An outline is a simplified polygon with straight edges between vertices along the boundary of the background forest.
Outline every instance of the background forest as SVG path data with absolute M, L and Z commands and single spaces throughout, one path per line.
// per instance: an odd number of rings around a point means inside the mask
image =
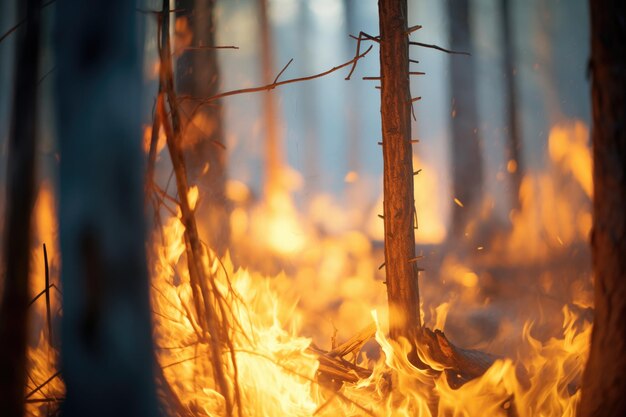
M 58 31 L 59 21 L 71 28 L 79 12 L 62 14 L 56 2 L 43 3 L 38 70 L 36 167 L 29 312 L 27 412 L 37 416 L 54 411 L 64 399 L 63 377 L 57 372 L 61 317 L 72 316 L 66 305 L 61 305 L 61 246 L 58 222 L 73 225 L 72 212 L 59 211 L 59 183 L 78 177 L 59 169 L 64 159 L 83 163 L 95 180 L 85 199 L 92 200 L 102 219 L 115 219 L 116 192 L 107 195 L 110 176 L 122 183 L 140 168 L 147 196 L 143 214 L 128 223 L 129 230 L 145 218 L 157 395 L 181 415 L 378 415 L 390 409 L 443 415 L 457 407 L 451 388 L 467 399 L 488 391 L 484 405 L 461 400 L 467 416 L 489 407 L 508 416 L 511 406 L 524 416 L 547 410 L 551 415 L 574 415 L 594 315 L 589 236 L 593 185 L 590 152 L 591 99 L 588 79 L 590 45 L 589 4 L 583 0 L 495 0 L 408 1 L 408 25 L 422 25 L 410 33 L 416 256 L 410 260 L 420 271 L 420 324 L 443 331 L 464 361 L 478 351 L 478 359 L 497 364 L 481 378 L 479 384 L 464 383 L 485 373 L 485 363 L 465 373 L 454 368 L 443 389 L 436 380 L 411 374 L 403 361 L 385 366 L 384 359 L 409 352 L 375 332 L 388 322 L 383 219 L 383 176 L 378 42 L 358 33 L 379 34 L 379 9 L 376 0 L 171 1 L 169 18 L 164 22 L 159 1 L 144 0 L 120 26 L 133 19 L 140 36 L 123 32 L 137 42 L 142 74 L 137 141 L 146 165 L 100 165 L 94 156 L 84 157 L 95 146 L 105 155 L 119 141 L 77 142 L 74 149 L 57 141 L 62 100 L 72 100 L 77 111 L 94 100 L 79 88 L 60 95 L 56 80 L 63 56 L 54 36 L 80 38 L 80 29 Z M 9 31 L 20 19 L 15 2 L 0 3 L 0 195 L 6 195 L 17 32 Z M 113 122 L 134 91 L 103 92 Z M 78 241 L 89 268 L 100 269 L 97 246 L 92 248 L 90 235 Z M 204 102 L 210 96 L 315 75 L 314 78 Z M 85 389 L 83 402 L 103 402 L 111 379 L 103 381 L 100 397 Z M 270 369 L 250 359 L 248 349 L 279 363 Z M 151 385 L 128 387 L 128 397 L 150 396 Z M 186 161 L 187 183 L 182 194 L 177 155 Z M 173 89 L 167 92 L 165 56 L 171 57 Z M 82 372 L 98 372 L 86 358 L 83 369 L 66 375 L 78 381 Z M 366 393 L 340 384 L 369 380 Z M 292 365 L 304 374 L 286 376 L 278 368 Z M 194 274 L 212 277 L 196 291 Z M 118 25 L 114 9 L 101 30 Z M 168 128 L 181 138 L 177 152 L 170 141 Z M 440 399 L 434 402 L 425 387 L 438 386 Z M 533 394 L 519 394 L 525 383 L 540 387 Z M 323 76 L 315 76 L 354 59 L 351 65 Z M 373 43 L 373 50 L 359 56 L 356 37 L 363 36 L 361 54 Z M 110 320 L 120 322 L 127 318 L 118 307 Z M 0 217 L 6 217 L 7 199 L 0 199 Z M 266 392 L 264 379 L 271 375 L 274 391 Z M 216 353 L 215 338 L 231 356 Z M 141 333 L 137 346 L 148 342 L 150 335 Z M 86 187 L 90 182 L 76 180 L 73 186 Z M 437 363 L 436 355 L 418 360 Z M 167 100 L 175 91 L 178 106 Z M 116 73 L 104 65 L 103 76 Z M 329 383 L 340 394 L 326 392 Z M 80 402 L 68 402 L 68 413 Z M 134 180 L 127 187 L 140 191 Z

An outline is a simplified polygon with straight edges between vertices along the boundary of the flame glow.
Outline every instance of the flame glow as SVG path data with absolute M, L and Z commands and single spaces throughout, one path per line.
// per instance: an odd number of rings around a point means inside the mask
M 505 353 L 480 377 L 452 388 L 444 369 L 424 348 L 417 354 L 431 369 L 417 369 L 407 358 L 411 344 L 387 339 L 383 323 L 387 322 L 386 298 L 383 273 L 377 270 L 379 253 L 371 239 L 376 236 L 358 229 L 342 231 L 335 223 L 345 223 L 349 217 L 325 196 L 315 198 L 308 218 L 295 207 L 289 191 L 299 181 L 296 175 L 264 201 L 253 205 L 250 192 L 243 183 L 230 182 L 226 192 L 235 206 L 231 215 L 234 256 L 244 258 L 248 268 L 237 267 L 229 254 L 219 260 L 210 250 L 202 260 L 228 306 L 224 319 L 229 322 L 237 369 L 237 381 L 233 363 L 228 361 L 230 386 L 238 385 L 242 394 L 240 415 L 248 416 L 509 416 L 574 416 L 580 396 L 580 381 L 588 350 L 591 326 L 584 313 L 592 304 L 586 284 L 575 280 L 569 287 L 571 295 L 561 308 L 562 328 L 543 338 L 540 324 L 526 319 L 522 309 L 516 321 L 503 321 L 491 343 L 514 338 L 516 349 Z M 527 173 L 520 190 L 521 207 L 511 215 L 513 225 L 511 231 L 476 249 L 482 259 L 504 261 L 518 269 L 530 261 L 546 261 L 558 251 L 585 240 L 590 226 L 590 209 L 573 206 L 572 198 L 587 200 L 591 194 L 589 152 L 584 145 L 588 133 L 583 124 L 556 128 L 550 133 L 550 153 L 556 174 Z M 217 388 L 210 358 L 211 342 L 200 337 L 198 320 L 194 312 L 191 286 L 185 258 L 184 228 L 179 213 L 163 218 L 163 229 L 155 232 L 150 260 L 157 360 L 169 385 L 185 411 L 198 416 L 225 416 L 225 401 Z M 448 254 L 436 274 L 451 290 L 423 306 L 425 317 L 439 330 L 453 323 L 454 311 L 489 307 L 492 299 L 481 291 L 491 278 L 480 263 L 468 265 L 460 256 Z M 48 406 L 64 396 L 62 380 L 55 376 L 56 353 L 46 329 L 46 306 L 41 295 L 33 305 L 32 315 L 38 330 L 29 349 L 30 382 L 27 388 L 29 415 L 46 415 Z M 373 321 L 376 325 L 375 340 L 345 358 L 369 375 L 353 374 L 354 382 L 326 382 L 319 353 L 330 341 L 330 349 Z M 49 186 L 43 186 L 36 206 L 37 244 L 46 243 L 55 284 L 58 262 L 53 194 Z M 445 221 L 425 202 L 418 201 L 421 237 L 432 244 L 441 243 L 446 235 Z M 43 260 L 39 246 L 34 253 L 33 297 L 43 290 Z M 428 195 L 424 187 L 438 188 L 427 168 L 419 177 L 420 195 Z M 546 274 L 528 278 L 548 291 L 559 277 Z M 53 317 L 58 317 L 60 308 L 59 292 L 51 290 Z M 199 199 L 198 187 L 192 187 L 187 195 L 192 209 Z M 575 185 L 564 187 L 555 183 L 561 176 L 572 175 Z M 360 181 L 357 174 L 345 176 L 347 182 Z M 430 283 L 425 280 L 426 296 Z M 360 229 L 370 229 L 366 222 Z

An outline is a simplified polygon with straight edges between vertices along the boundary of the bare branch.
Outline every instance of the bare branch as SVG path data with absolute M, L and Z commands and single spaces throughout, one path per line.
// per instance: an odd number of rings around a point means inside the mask
M 374 37 L 366 33 L 361 31 L 358 38 L 351 35 L 349 36 L 357 40 L 357 45 L 355 55 L 355 59 L 360 53 L 360 49 L 361 41 L 364 40 L 370 40 L 375 42 L 379 42 L 380 41 L 380 37 Z M 348 75 L 345 79 L 349 81 L 353 73 L 356 68 L 356 60 L 353 64 L 351 69 Z
M 285 72 L 289 65 L 293 62 L 293 58 L 292 57 L 289 61 L 278 74 L 274 80 L 273 83 L 276 84 L 281 75 Z
M 308 76 L 290 79 L 282 81 L 273 82 L 273 83 L 261 86 L 234 90 L 229 91 L 217 94 L 211 97 L 205 98 L 186 97 L 186 98 L 200 102 L 202 105 L 227 97 L 236 95 L 252 93 L 271 90 L 284 85 L 306 81 L 307 81 L 323 77 L 357 62 L 365 56 L 371 51 L 372 47 L 371 45 L 365 52 L 356 56 L 352 59 L 342 64 L 320 73 Z
M 184 48 L 184 50 L 202 50 L 223 49 L 234 49 L 238 51 L 239 47 L 231 45 L 223 46 L 212 46 L 204 45 L 202 46 L 189 46 Z
M 437 50 L 450 54 L 462 55 L 471 56 L 471 54 L 467 52 L 459 51 L 455 51 L 449 50 L 433 44 L 427 44 L 419 42 L 412 41 L 408 43 L 411 45 L 418 46 L 420 46 L 426 48 L 434 49 Z
M 420 25 L 414 25 L 416 26 L 409 27 L 406 33 L 409 35 L 414 32 L 421 29 L 423 27 Z

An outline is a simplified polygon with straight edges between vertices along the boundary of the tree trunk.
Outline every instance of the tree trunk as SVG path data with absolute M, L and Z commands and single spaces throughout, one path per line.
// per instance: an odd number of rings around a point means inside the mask
M 210 247 L 222 256 L 228 246 L 230 237 L 229 220 L 229 206 L 225 196 L 226 170 L 226 151 L 224 145 L 224 137 L 221 101 L 217 100 L 208 105 L 204 105 L 191 120 L 184 121 L 184 132 L 183 145 L 190 183 L 199 187 L 200 197 L 196 210 L 198 217 L 203 219 L 207 232 L 206 238 Z M 179 94 L 205 98 L 217 95 L 219 88 L 219 70 L 216 46 L 216 27 L 214 15 L 216 0 L 176 0 L 178 31 L 185 25 L 179 23 L 185 21 L 192 35 L 190 48 L 185 49 L 178 59 L 176 72 L 177 80 L 177 90 Z M 183 115 L 190 115 L 197 103 L 189 103 L 181 105 Z
M 379 0 L 380 47 L 381 89 L 381 108 L 384 173 L 384 219 L 385 241 L 385 262 L 389 311 L 390 336 L 395 339 L 405 337 L 413 341 L 416 334 L 415 329 L 420 327 L 418 279 L 415 265 L 413 171 L 412 159 L 410 98 L 409 79 L 407 5 L 406 0 Z
M 473 58 L 453 57 L 450 61 L 450 77 L 452 100 L 452 140 L 453 188 L 454 198 L 460 200 L 463 206 L 453 205 L 452 210 L 452 236 L 456 238 L 463 238 L 469 221 L 477 216 L 482 200 L 482 163 L 476 95 L 476 79 Z M 448 0 L 448 11 L 451 49 L 459 51 L 471 52 L 471 35 L 469 23 L 469 0 Z
M 515 82 L 515 70 L 514 53 L 515 47 L 512 35 L 511 0 L 501 0 L 501 19 L 502 41 L 506 104 L 506 127 L 505 131 L 507 136 L 506 148 L 507 170 L 511 176 L 511 189 L 510 193 L 511 207 L 516 209 L 520 207 L 519 192 L 523 175 L 522 143 L 521 142 L 520 127 L 517 115 L 517 96 Z
M 7 184 L 7 205 L 4 230 L 3 256 L 6 267 L 4 272 L 2 297 L 0 311 L 0 407 L 3 411 L 2 416 L 18 417 L 24 414 L 24 393 L 26 378 L 27 308 L 29 300 L 29 284 L 31 240 L 31 218 L 35 195 L 35 159 L 37 104 L 37 86 L 39 55 L 40 17 L 40 0 L 29 0 L 18 3 L 18 17 L 26 16 L 24 28 L 19 29 L 16 47 L 15 76 L 12 116 L 9 137 Z
M 591 242 L 595 283 L 595 312 L 590 354 L 583 378 L 582 397 L 578 415 L 582 417 L 592 416 L 597 417 L 626 415 L 626 358 L 624 350 L 626 346 L 626 140 L 626 39 L 626 3 L 613 0 L 594 0 L 589 2 L 591 13 L 591 56 L 593 127 L 592 132 L 594 167 L 593 230 Z
M 134 3 L 125 0 L 99 1 L 63 0 L 56 5 L 56 122 L 60 153 L 59 200 L 60 237 L 62 260 L 63 307 L 61 369 L 66 386 L 66 399 L 63 405 L 64 416 L 157 416 L 157 407 L 153 369 L 154 364 L 148 278 L 146 265 L 141 136 L 142 38 Z
M 280 182 L 282 163 L 281 141 L 278 123 L 278 111 L 273 89 L 263 93 L 263 105 L 265 124 L 265 166 L 266 172 L 264 190 L 267 198 L 273 194 Z M 271 40 L 271 29 L 268 12 L 268 0 L 258 0 L 259 6 L 261 45 L 261 56 L 263 76 L 263 84 L 267 85 L 272 83 L 275 77 L 274 70 L 274 65 L 273 46 Z

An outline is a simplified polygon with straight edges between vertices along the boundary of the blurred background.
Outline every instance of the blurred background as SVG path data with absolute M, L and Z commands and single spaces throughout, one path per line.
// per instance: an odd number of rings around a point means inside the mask
M 584 311 L 591 306 L 588 240 L 590 226 L 591 166 L 589 151 L 590 98 L 586 70 L 589 53 L 588 12 L 585 0 L 409 0 L 409 23 L 424 26 L 412 34 L 410 40 L 471 53 L 469 57 L 411 45 L 411 70 L 426 73 L 412 78 L 412 97 L 422 96 L 414 105 L 414 166 L 422 170 L 415 178 L 416 207 L 419 226 L 416 235 L 420 259 L 423 312 L 427 323 L 446 325 L 446 331 L 461 344 L 503 353 L 515 345 L 523 323 L 530 319 L 546 325 L 545 337 L 563 321 L 559 312 L 564 304 Z M 382 162 L 378 81 L 362 80 L 379 74 L 376 44 L 347 82 L 348 68 L 311 81 L 282 86 L 271 91 L 233 96 L 220 100 L 225 174 L 224 195 L 228 202 L 229 252 L 235 264 L 272 276 L 284 271 L 276 284 L 298 302 L 303 314 L 302 333 L 326 346 L 336 330 L 344 339 L 370 320 L 370 309 L 384 310 L 386 305 L 382 247 Z M 215 50 L 219 71 L 214 87 L 219 92 L 268 84 L 293 57 L 281 80 L 318 74 L 353 58 L 359 31 L 378 35 L 377 1 L 371 0 L 231 0 L 214 2 L 215 44 L 239 48 Z M 58 158 L 54 137 L 51 74 L 56 69 L 51 50 L 55 4 L 51 2 L 42 13 L 44 23 L 37 154 L 40 191 L 39 212 L 38 240 L 55 241 L 54 188 Z M 159 10 L 160 2 L 145 0 L 137 14 L 145 26 L 145 137 L 149 139 L 158 81 L 156 19 L 146 10 Z M 0 193 L 5 195 L 7 137 L 13 74 L 14 37 L 8 36 L 0 44 Z M 177 81 L 183 83 L 185 57 L 193 53 L 194 35 L 191 21 L 172 12 Z M 172 170 L 165 150 L 160 150 L 157 162 L 156 180 L 167 193 Z M 12 1 L 0 2 L 0 34 L 18 22 Z M 211 205 L 210 189 L 200 188 L 200 204 Z M 52 270 L 58 272 L 59 261 L 52 242 Z M 202 232 L 208 242 L 214 228 L 206 226 Z M 200 136 L 212 127 L 199 121 Z M 268 119 L 266 112 L 271 105 L 276 109 Z

